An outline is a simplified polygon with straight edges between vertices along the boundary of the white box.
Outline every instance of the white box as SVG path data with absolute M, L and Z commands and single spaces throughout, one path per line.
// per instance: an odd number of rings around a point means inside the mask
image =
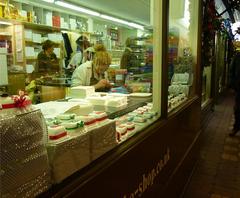
M 28 40 L 32 41 L 32 36 L 33 38 L 32 31 L 33 30 L 26 30 L 24 31 L 25 35 L 25 39 Z
M 38 34 L 34 33 L 33 32 L 32 37 L 33 42 L 40 43 L 42 42 L 42 38 L 41 34 Z
M 95 89 L 94 86 L 78 86 L 76 87 L 72 87 L 70 90 L 70 97 L 75 98 L 85 98 L 95 93 Z
M 52 26 L 52 14 L 53 13 L 50 12 L 46 13 L 46 17 L 45 15 L 46 19 L 46 25 L 51 26 Z
M 25 47 L 25 53 L 26 57 L 35 57 L 34 47 Z

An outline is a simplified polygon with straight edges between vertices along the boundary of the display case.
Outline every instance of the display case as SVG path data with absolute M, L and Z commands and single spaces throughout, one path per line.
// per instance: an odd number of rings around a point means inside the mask
M 51 98 L 55 101 L 43 102 L 32 107 L 28 97 L 21 92 L 19 96 L 1 98 L 0 103 L 3 104 L 0 114 L 9 110 L 9 104 L 14 113 L 20 108 L 23 113 L 26 107 L 41 109 L 42 134 L 45 138 L 44 147 L 47 151 L 48 164 L 47 171 L 51 170 L 51 188 L 49 184 L 43 187 L 50 188 L 43 193 L 39 191 L 37 196 L 44 197 L 74 197 L 78 196 L 93 197 L 97 195 L 101 197 L 128 197 L 145 196 L 154 197 L 179 195 L 191 171 L 194 164 L 198 146 L 198 140 L 200 128 L 200 100 L 197 84 L 199 77 L 199 38 L 198 16 L 200 12 L 200 1 L 179 1 L 179 5 L 190 8 L 189 21 L 194 21 L 194 25 L 189 28 L 190 41 L 183 47 L 178 45 L 185 39 L 185 31 L 183 39 L 181 33 L 171 28 L 171 17 L 177 13 L 171 12 L 173 1 L 162 1 L 154 0 L 147 3 L 139 3 L 137 14 L 123 23 L 123 12 L 118 16 L 122 19 L 117 20 L 113 17 L 107 17 L 101 13 L 98 19 L 108 26 L 115 25 L 120 32 L 113 34 L 115 50 L 123 46 L 127 38 L 133 38 L 134 42 L 132 53 L 139 59 L 138 72 L 132 68 L 125 68 L 125 72 L 118 77 L 114 71 L 115 79 L 121 80 L 120 86 L 114 87 L 108 92 L 96 92 L 93 86 L 82 86 L 55 89 L 51 87 Z M 188 86 L 190 91 L 187 98 L 184 92 L 174 94 L 174 98 L 168 97 L 169 89 L 168 85 L 175 82 Z M 128 1 L 121 5 L 126 14 L 129 7 L 135 8 L 137 4 Z M 175 99 L 174 113 L 168 114 L 169 100 Z M 175 60 L 178 65 L 184 64 L 185 68 L 179 68 L 174 66 L 172 75 L 170 71 L 170 62 L 175 64 Z M 56 2 L 43 3 L 53 9 L 61 9 Z M 94 2 L 99 6 L 106 5 L 103 0 Z M 142 19 L 142 26 L 138 24 L 142 17 L 142 13 L 146 13 L 146 18 Z M 118 9 L 119 3 L 115 2 L 111 10 Z M 23 131 L 34 132 L 25 125 Z M 33 0 L 33 9 L 37 10 L 36 2 Z M 30 189 L 37 188 L 35 182 Z M 75 3 L 72 7 L 81 5 L 80 1 L 79 4 Z M 106 23 L 108 19 L 114 20 L 110 23 Z M 17 124 L 21 124 L 20 120 L 16 119 Z M 22 4 L 18 2 L 19 7 L 23 8 Z M 91 25 L 91 18 L 87 16 Z M 135 28 L 128 26 L 134 24 Z M 117 56 L 123 56 L 120 52 Z M 187 72 L 189 77 L 184 76 Z M 180 57 L 176 54 L 182 53 Z M 171 39 L 167 36 L 171 34 Z M 169 53 L 172 49 L 173 54 Z M 67 11 L 72 8 L 66 8 Z

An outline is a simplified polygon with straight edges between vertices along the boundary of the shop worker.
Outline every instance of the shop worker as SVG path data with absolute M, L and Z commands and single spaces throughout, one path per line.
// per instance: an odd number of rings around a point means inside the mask
M 77 51 L 71 59 L 67 67 L 67 69 L 74 69 L 76 68 L 83 63 L 87 61 L 85 59 L 84 56 L 84 50 L 86 50 L 89 46 L 90 48 L 90 43 L 87 38 L 86 36 L 80 36 L 76 41 L 77 47 Z
M 88 85 L 94 86 L 96 91 L 107 91 L 110 87 L 110 83 L 109 83 L 106 70 L 107 70 L 111 62 L 111 58 L 105 47 L 101 44 L 98 44 L 94 47 L 95 53 L 92 61 L 88 61 L 77 67 L 72 76 L 72 86 L 77 86 L 81 85 L 86 86 L 90 86 Z
M 139 66 L 139 62 L 137 57 L 135 53 L 133 51 L 133 47 L 136 45 L 134 39 L 130 38 L 127 38 L 126 42 L 125 43 L 126 46 L 120 61 L 120 68 L 123 69 L 128 69 L 128 70 L 132 67 L 137 67 Z
M 38 55 L 37 59 L 37 63 L 38 71 L 41 72 L 47 72 L 46 75 L 48 72 L 55 71 L 59 71 L 59 62 L 56 55 L 53 51 L 54 51 L 54 42 L 51 41 L 51 40 L 47 40 L 43 42 L 42 46 L 42 50 Z
M 233 88 L 235 92 L 235 96 L 234 113 L 234 117 L 235 119 L 232 131 L 229 135 L 231 136 L 235 136 L 238 131 L 239 133 L 240 129 L 240 48 L 237 48 L 236 53 L 234 57 L 230 66 L 230 84 L 231 88 Z

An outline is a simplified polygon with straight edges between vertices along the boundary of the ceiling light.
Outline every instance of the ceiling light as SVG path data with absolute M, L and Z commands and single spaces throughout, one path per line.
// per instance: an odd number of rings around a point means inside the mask
M 74 10 L 80 12 L 90 15 L 96 16 L 100 16 L 100 13 L 94 11 L 81 7 L 71 4 L 61 1 L 57 1 L 54 3 L 60 6 Z
M 134 23 L 130 22 L 129 23 L 128 25 L 135 28 L 139 29 L 144 30 L 144 26 Z
M 0 21 L 0 24 L 5 25 L 12 25 L 12 23 L 3 21 Z
M 54 3 L 54 0 L 41 0 L 49 3 Z
M 130 22 L 120 19 L 106 15 L 101 14 L 100 17 L 108 20 L 116 22 L 127 25 L 131 27 L 133 27 L 139 29 L 144 30 L 144 26 L 134 23 Z
M 117 22 L 123 24 L 128 25 L 128 22 L 121 19 L 120 19 L 106 15 L 101 14 L 100 17 L 111 21 Z

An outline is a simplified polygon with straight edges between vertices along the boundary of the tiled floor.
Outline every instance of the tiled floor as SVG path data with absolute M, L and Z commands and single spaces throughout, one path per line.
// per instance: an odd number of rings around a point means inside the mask
M 234 98 L 232 94 L 230 94 L 218 105 L 216 107 L 212 117 L 206 128 L 203 132 L 203 143 L 201 148 L 200 157 L 197 166 L 188 186 L 183 197 L 186 198 L 240 198 L 240 132 L 234 137 L 229 137 L 228 134 L 232 127 L 234 119 L 232 113 L 233 115 L 233 108 Z

